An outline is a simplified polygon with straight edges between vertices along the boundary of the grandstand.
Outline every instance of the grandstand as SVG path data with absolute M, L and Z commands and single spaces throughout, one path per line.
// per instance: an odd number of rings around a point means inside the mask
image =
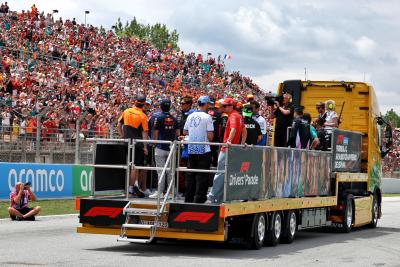
M 250 93 L 258 97 L 263 97 L 264 93 L 250 78 L 242 75 L 238 72 L 226 72 L 224 60 L 198 54 L 181 52 L 168 48 L 158 50 L 148 42 L 133 38 L 120 38 L 112 31 L 90 25 L 78 24 L 72 20 L 54 19 L 53 14 L 45 14 L 33 7 L 28 11 L 17 12 L 13 11 L 1 12 L 0 35 L 0 104 L 2 108 L 1 141 L 7 143 L 22 140 L 33 141 L 37 135 L 37 129 L 40 128 L 39 138 L 46 144 L 74 142 L 80 134 L 76 132 L 76 122 L 82 120 L 79 130 L 87 137 L 112 137 L 116 119 L 122 110 L 131 105 L 131 100 L 138 93 L 143 93 L 153 101 L 152 110 L 156 107 L 160 98 L 170 98 L 176 111 L 179 99 L 186 94 L 195 98 L 203 94 L 209 94 L 218 99 L 230 95 L 241 101 L 245 99 L 246 94 Z M 36 124 L 38 113 L 42 116 L 40 125 Z M 35 149 L 31 143 L 26 150 Z M 262 110 L 267 113 L 267 107 L 263 104 Z

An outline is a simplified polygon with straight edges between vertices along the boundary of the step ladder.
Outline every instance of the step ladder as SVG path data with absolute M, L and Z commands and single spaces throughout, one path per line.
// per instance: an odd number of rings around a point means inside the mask
M 121 233 L 117 241 L 145 244 L 151 243 L 154 239 L 156 235 L 156 232 L 161 216 L 167 214 L 166 209 L 167 200 L 169 199 L 173 189 L 172 189 L 175 182 L 175 175 L 173 175 L 166 192 L 164 196 L 164 199 L 161 204 L 161 194 L 158 195 L 157 200 L 156 208 L 151 209 L 137 208 L 132 208 L 131 205 L 135 203 L 129 200 L 127 204 L 123 209 L 123 213 L 126 217 L 125 222 L 121 227 Z M 160 177 L 165 177 L 168 165 L 172 162 L 176 161 L 175 156 L 174 158 L 175 153 L 174 153 L 176 144 L 174 142 L 173 144 L 159 179 L 158 186 L 158 191 L 160 188 L 160 183 L 163 179 Z M 139 230 L 148 229 L 150 232 L 149 238 L 128 238 L 127 233 L 128 229 L 135 229 Z M 155 217 L 154 218 L 153 224 L 149 224 L 132 223 L 131 220 L 138 221 L 139 216 Z
M 158 209 L 133 208 L 129 207 L 133 204 L 130 200 L 123 210 L 123 214 L 126 216 L 125 223 L 121 227 L 121 233 L 117 241 L 126 242 L 139 243 L 144 244 L 151 243 L 155 237 L 157 227 L 159 220 L 162 215 L 167 213 Z M 149 230 L 150 232 L 149 238 L 129 238 L 127 235 L 127 229 L 145 230 Z M 136 216 L 156 217 L 154 219 L 154 224 L 148 224 L 132 223 L 132 221 L 138 220 Z

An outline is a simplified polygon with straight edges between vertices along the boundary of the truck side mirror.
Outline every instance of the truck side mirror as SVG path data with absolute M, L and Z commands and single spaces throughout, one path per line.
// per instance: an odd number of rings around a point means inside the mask
M 391 148 L 392 144 L 392 127 L 389 125 L 387 125 L 385 131 L 385 140 L 386 148 L 389 149 Z

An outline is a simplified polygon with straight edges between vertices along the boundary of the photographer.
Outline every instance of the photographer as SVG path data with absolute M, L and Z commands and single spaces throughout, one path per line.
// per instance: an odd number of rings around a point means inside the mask
M 284 93 L 282 97 L 282 102 L 277 98 L 273 105 L 273 114 L 276 119 L 276 123 L 274 137 L 275 146 L 280 147 L 287 147 L 287 128 L 291 126 L 293 119 L 293 106 L 291 102 L 291 95 L 288 93 Z
M 36 215 L 40 212 L 41 208 L 39 205 L 34 208 L 28 208 L 28 201 L 36 201 L 37 199 L 34 193 L 31 191 L 29 182 L 24 184 L 20 182 L 16 184 L 16 191 L 10 192 L 10 207 L 8 208 L 8 212 L 12 220 L 16 220 L 18 221 L 25 220 L 34 221 Z

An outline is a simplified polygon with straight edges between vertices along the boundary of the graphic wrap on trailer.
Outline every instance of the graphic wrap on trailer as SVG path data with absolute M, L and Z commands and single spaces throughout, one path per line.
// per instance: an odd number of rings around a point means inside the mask
M 332 194 L 330 186 L 330 179 L 332 160 L 332 155 L 330 152 L 298 150 L 283 148 L 267 147 L 253 148 L 233 147 L 229 149 L 229 162 L 227 170 L 227 191 L 226 201 L 239 200 L 252 200 L 276 198 L 289 198 L 311 196 L 326 196 Z

